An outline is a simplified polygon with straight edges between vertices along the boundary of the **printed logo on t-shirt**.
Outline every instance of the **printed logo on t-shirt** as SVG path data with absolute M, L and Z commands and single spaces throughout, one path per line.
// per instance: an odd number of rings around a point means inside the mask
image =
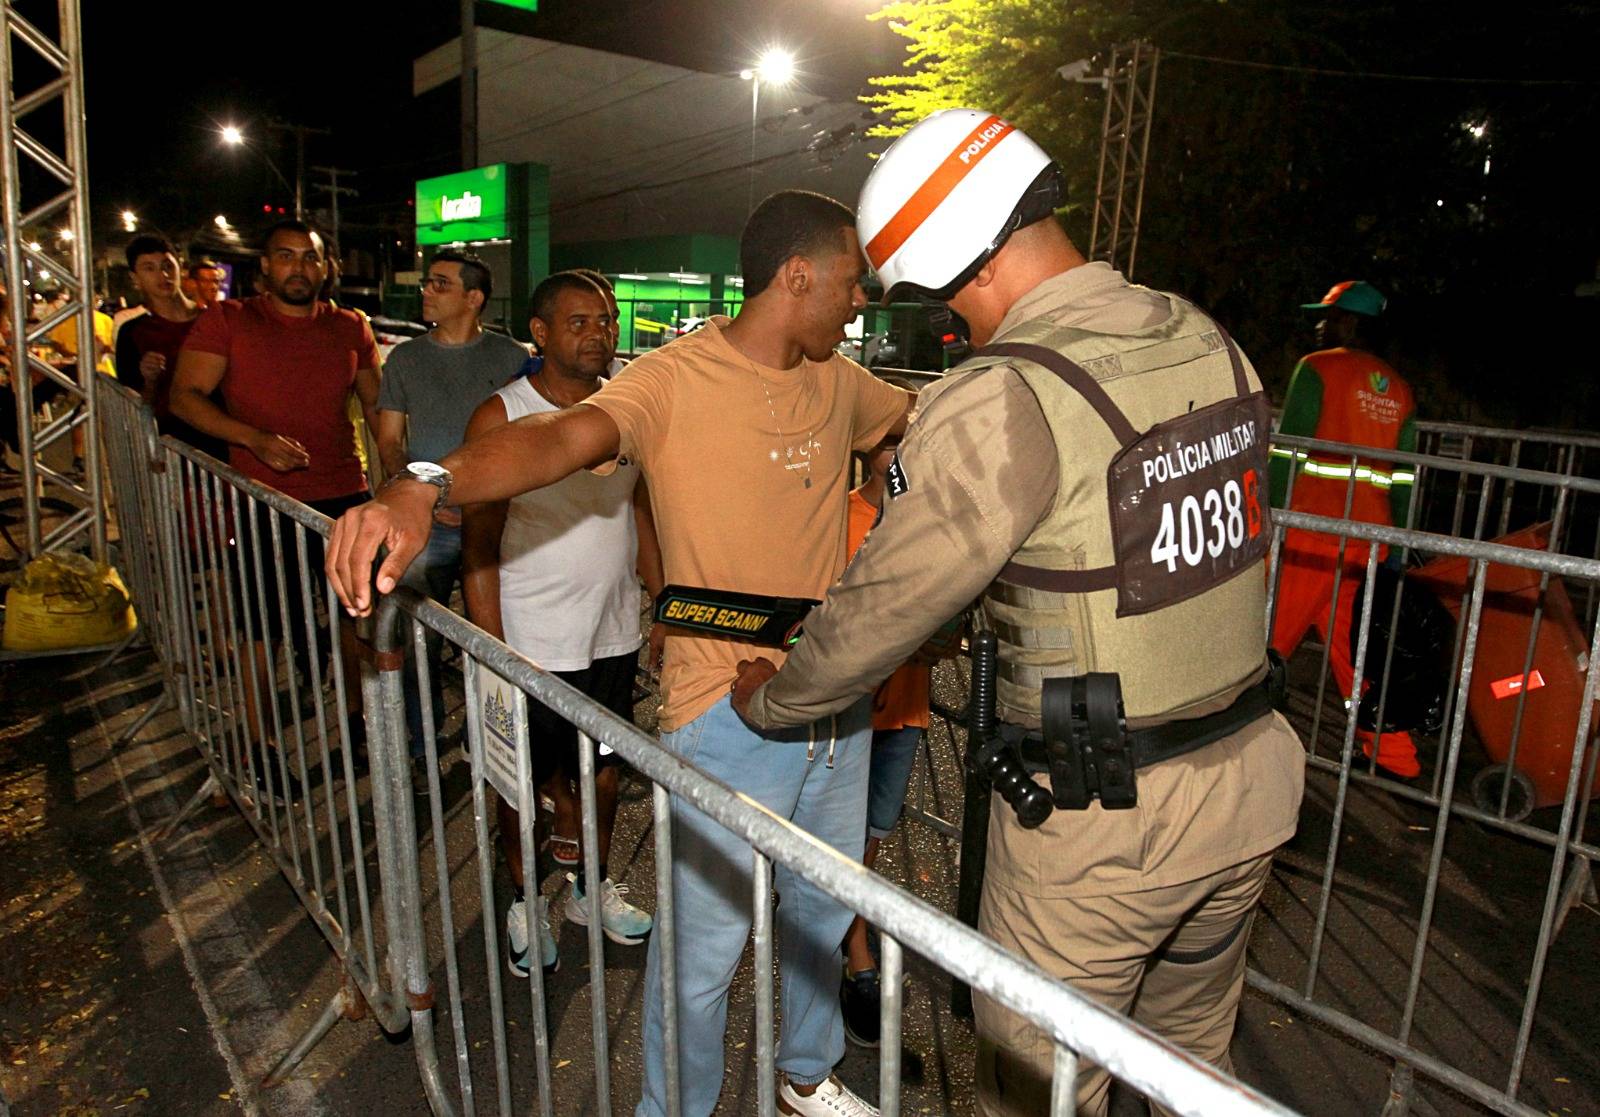
M 1381 395 L 1387 393 L 1390 383 L 1389 378 L 1375 370 L 1369 373 L 1369 383 L 1374 391 Z

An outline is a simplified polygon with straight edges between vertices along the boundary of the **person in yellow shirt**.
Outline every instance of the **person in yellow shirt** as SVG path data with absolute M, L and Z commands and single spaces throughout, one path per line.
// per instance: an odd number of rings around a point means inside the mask
M 65 373 L 75 379 L 78 360 L 78 332 L 77 317 L 73 316 L 66 319 L 49 332 L 48 340 L 60 358 L 58 366 Z M 115 329 L 110 316 L 95 309 L 93 313 L 96 364 L 96 369 L 103 374 L 116 377 L 116 370 L 113 352 Z M 81 475 L 84 468 L 85 427 L 81 423 L 72 430 L 73 471 Z M 36 394 L 36 402 L 47 402 Z

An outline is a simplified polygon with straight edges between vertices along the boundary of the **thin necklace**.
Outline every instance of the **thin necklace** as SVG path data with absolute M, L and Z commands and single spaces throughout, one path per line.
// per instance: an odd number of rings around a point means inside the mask
M 796 450 L 789 442 L 776 416 L 775 408 L 764 376 L 757 365 L 741 352 L 741 356 L 745 359 L 758 378 L 783 450 L 784 460 L 781 466 L 787 471 L 797 471 L 804 467 L 803 487 L 809 489 L 812 485 L 811 471 L 812 467 L 811 452 L 815 447 L 814 428 L 808 429 L 807 438 L 802 455 L 803 461 L 798 463 L 794 461 Z M 775 449 L 769 452 L 770 460 L 775 462 L 779 461 L 779 451 Z

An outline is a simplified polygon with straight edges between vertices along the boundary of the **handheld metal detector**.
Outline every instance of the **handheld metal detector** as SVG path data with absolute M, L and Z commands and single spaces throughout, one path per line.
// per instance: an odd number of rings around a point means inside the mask
M 676 627 L 756 644 L 787 649 L 798 641 L 804 617 L 820 602 L 815 599 L 779 597 L 669 584 L 656 598 L 654 617 L 655 621 Z

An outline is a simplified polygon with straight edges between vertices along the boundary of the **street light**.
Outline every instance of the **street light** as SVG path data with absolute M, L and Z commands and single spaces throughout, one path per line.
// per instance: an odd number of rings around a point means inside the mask
M 763 52 L 754 68 L 746 69 L 740 72 L 741 79 L 750 81 L 752 86 L 752 111 L 751 116 L 749 186 L 747 200 L 747 214 L 753 211 L 753 200 L 756 172 L 756 132 L 760 89 L 763 83 L 776 87 L 785 87 L 793 81 L 796 70 L 795 60 L 792 53 L 781 48 L 773 47 Z
M 295 217 L 299 220 L 302 216 L 302 200 L 303 190 L 290 182 L 279 168 L 275 162 L 264 150 L 248 142 L 241 128 L 237 125 L 229 124 L 221 127 L 219 134 L 222 141 L 227 146 L 249 148 L 261 156 L 268 166 L 295 198 Z
M 214 223 L 218 229 L 225 230 L 229 229 L 229 223 L 225 216 L 220 214 L 215 216 Z
M 75 239 L 75 232 L 70 228 L 61 228 L 57 234 L 59 240 L 70 243 Z
M 755 73 L 761 82 L 777 86 L 787 86 L 795 77 L 795 60 L 793 54 L 780 48 L 771 48 L 764 52 L 758 62 Z
M 123 210 L 120 215 L 125 231 L 132 232 L 136 230 L 138 220 L 136 215 L 130 210 Z

